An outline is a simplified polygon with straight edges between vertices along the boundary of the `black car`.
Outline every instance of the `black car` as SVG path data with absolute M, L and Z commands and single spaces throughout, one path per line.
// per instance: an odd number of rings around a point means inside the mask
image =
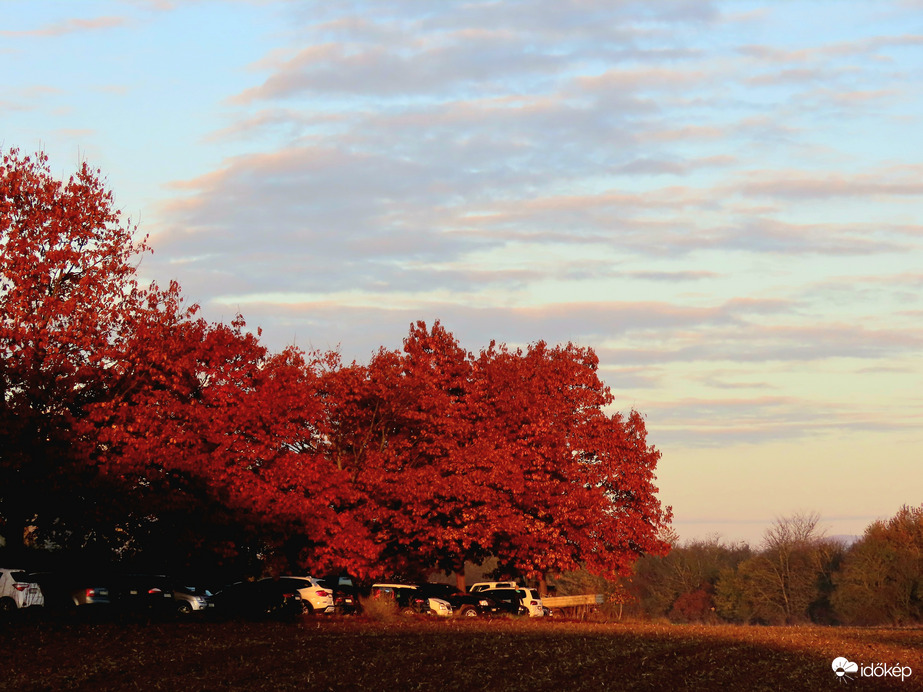
M 484 595 L 489 597 L 496 605 L 498 614 L 504 614 L 520 616 L 523 615 L 528 615 L 528 608 L 522 604 L 523 591 L 517 589 L 507 588 L 509 589 L 491 589 L 481 592 L 476 592 L 478 596 Z
M 163 575 L 119 574 L 106 579 L 109 585 L 109 596 L 112 604 L 118 613 L 151 616 L 160 616 L 173 615 L 175 608 L 173 593 L 175 586 L 173 580 Z
M 279 580 L 262 580 L 254 582 L 237 582 L 226 587 L 211 597 L 214 613 L 219 617 L 256 619 L 265 618 L 284 618 L 295 617 L 303 612 L 302 599 L 297 590 L 289 584 Z
M 39 584 L 43 595 L 45 608 L 50 612 L 56 613 L 98 610 L 102 612 L 111 610 L 110 589 L 111 580 L 109 576 L 75 569 L 67 572 L 44 572 L 31 574 L 29 580 Z
M 467 594 L 448 584 L 436 583 L 422 583 L 417 586 L 427 597 L 439 598 L 449 602 L 452 606 L 454 614 L 463 617 L 483 617 L 495 615 L 501 612 L 497 603 L 493 601 L 492 597 L 484 593 Z
M 317 580 L 319 584 L 331 592 L 333 596 L 335 612 L 337 614 L 351 614 L 358 613 L 361 609 L 359 601 L 358 592 L 351 578 L 345 575 L 329 576 Z
M 396 605 L 398 612 L 403 615 L 428 614 L 430 610 L 429 598 L 417 589 L 414 585 L 391 583 L 377 583 L 372 586 L 370 594 L 370 599 L 391 599 Z

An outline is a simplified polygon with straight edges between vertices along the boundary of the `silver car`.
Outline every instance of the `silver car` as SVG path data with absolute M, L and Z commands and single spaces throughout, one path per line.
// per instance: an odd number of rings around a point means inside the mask
M 206 594 L 196 593 L 196 590 L 188 587 L 176 587 L 173 592 L 173 598 L 177 613 L 181 615 L 189 615 L 197 611 L 204 611 L 210 606 Z

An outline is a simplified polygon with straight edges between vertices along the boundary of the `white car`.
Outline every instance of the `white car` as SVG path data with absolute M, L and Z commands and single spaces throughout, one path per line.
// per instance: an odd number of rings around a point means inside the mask
M 305 611 L 309 614 L 319 613 L 330 614 L 335 613 L 334 597 L 332 591 L 321 585 L 318 580 L 310 576 L 283 576 L 278 578 L 279 582 L 287 583 L 296 589 L 301 597 Z M 272 580 L 270 577 L 265 580 Z
M 444 617 L 452 617 L 453 609 L 450 603 L 440 598 L 428 597 L 415 585 L 392 583 L 377 583 L 372 585 L 372 597 L 387 597 L 394 598 L 402 612 L 417 611 L 415 603 L 425 603 L 428 614 Z
M 543 617 L 545 613 L 542 601 L 540 595 L 535 589 L 527 588 L 519 588 L 518 591 L 522 592 L 521 601 L 522 605 L 528 609 L 530 617 Z
M 44 598 L 40 586 L 36 583 L 30 580 L 27 573 L 20 569 L 0 568 L 0 612 L 6 612 L 32 606 L 40 606 L 44 604 Z

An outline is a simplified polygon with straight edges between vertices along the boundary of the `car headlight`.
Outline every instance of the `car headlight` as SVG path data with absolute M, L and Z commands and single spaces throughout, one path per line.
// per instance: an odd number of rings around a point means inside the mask
M 489 602 L 486 600 L 480 600 L 478 604 L 485 607 L 489 605 Z

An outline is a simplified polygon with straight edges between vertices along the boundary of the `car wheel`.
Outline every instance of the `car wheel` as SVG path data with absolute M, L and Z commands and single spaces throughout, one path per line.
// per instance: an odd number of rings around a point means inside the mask
M 192 613 L 193 609 L 190 603 L 186 601 L 180 601 L 177 606 L 177 612 L 181 615 L 186 616 Z
M 461 609 L 460 615 L 464 617 L 473 618 L 478 617 L 477 609 L 471 606 L 467 606 Z
M 416 615 L 416 611 L 411 607 L 405 607 L 400 610 L 400 614 L 404 616 L 412 616 Z
M 309 616 L 313 616 L 315 612 L 314 608 L 309 602 L 303 601 L 303 613 Z
M 11 612 L 16 609 L 16 604 L 13 598 L 5 597 L 0 599 L 0 612 L 7 613 Z

